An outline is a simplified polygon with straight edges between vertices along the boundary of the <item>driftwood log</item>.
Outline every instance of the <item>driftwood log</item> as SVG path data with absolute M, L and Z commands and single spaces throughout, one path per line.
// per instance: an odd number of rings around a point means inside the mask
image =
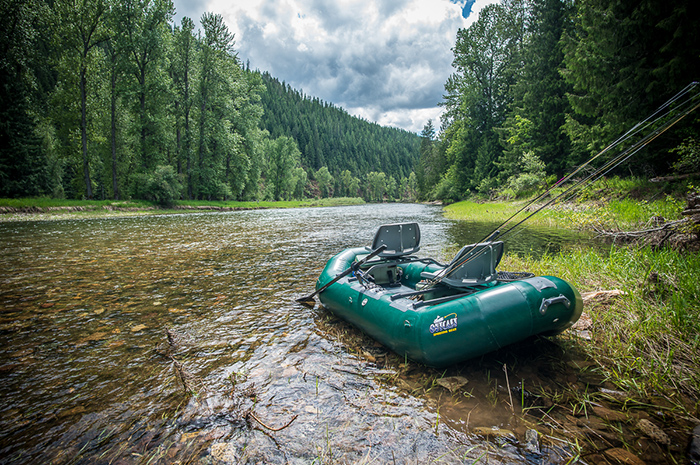
M 606 238 L 616 242 L 633 242 L 642 243 L 657 248 L 667 245 L 680 250 L 696 251 L 700 250 L 700 192 L 688 192 L 686 209 L 682 212 L 683 218 L 675 221 L 667 221 L 661 217 L 652 217 L 644 229 L 629 231 L 605 230 L 598 228 L 594 228 L 598 236 Z

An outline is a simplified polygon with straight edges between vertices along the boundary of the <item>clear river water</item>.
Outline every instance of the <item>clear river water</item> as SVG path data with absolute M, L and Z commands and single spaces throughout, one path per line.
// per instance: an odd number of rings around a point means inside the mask
M 526 413 L 527 398 L 571 355 L 565 339 L 539 339 L 439 372 L 393 354 L 317 305 L 313 310 L 297 304 L 294 299 L 312 293 L 317 276 L 329 258 L 344 248 L 370 244 L 378 225 L 416 220 L 422 228 L 422 255 L 449 261 L 446 251 L 483 238 L 495 225 L 446 221 L 440 207 L 409 204 L 386 204 L 344 207 L 258 210 L 221 213 L 0 223 L 0 463 L 275 463 L 566 463 L 572 455 L 567 438 Z M 581 239 L 575 232 L 526 228 L 506 244 L 506 253 L 554 253 Z M 527 432 L 539 428 L 540 440 L 535 451 Z M 446 377 L 464 384 L 454 388 L 438 381 Z

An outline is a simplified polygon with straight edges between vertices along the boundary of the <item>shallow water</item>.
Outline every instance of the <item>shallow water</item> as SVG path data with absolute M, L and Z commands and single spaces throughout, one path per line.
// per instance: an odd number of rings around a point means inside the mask
M 566 463 L 570 456 L 568 444 L 554 435 L 542 441 L 540 455 L 525 448 L 524 432 L 532 427 L 520 412 L 527 393 L 570 354 L 560 341 L 535 340 L 439 373 L 394 355 L 317 306 L 313 311 L 294 302 L 310 292 L 326 260 L 343 248 L 369 244 L 379 224 L 417 220 L 422 228 L 422 254 L 445 260 L 444 251 L 454 245 L 481 240 L 492 226 L 445 221 L 438 206 L 392 204 L 340 207 L 41 222 L 0 223 L 0 463 L 338 463 L 427 463 L 500 462 Z M 555 252 L 574 240 L 567 232 L 525 230 L 505 249 L 523 253 Z M 441 376 L 465 376 L 467 385 L 452 392 L 436 383 Z M 181 377 L 195 394 L 184 392 Z

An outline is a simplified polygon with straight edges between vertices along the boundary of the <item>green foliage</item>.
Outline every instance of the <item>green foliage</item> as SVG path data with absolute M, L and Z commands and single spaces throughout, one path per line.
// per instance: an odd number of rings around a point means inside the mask
M 349 171 L 352 176 L 360 178 L 371 171 L 380 171 L 397 179 L 408 176 L 412 172 L 419 157 L 419 139 L 415 134 L 400 129 L 384 127 L 351 116 L 345 111 L 329 103 L 305 95 L 263 72 L 261 76 L 267 91 L 261 95 L 265 111 L 261 118 L 261 126 L 274 138 L 284 135 L 295 139 L 301 153 L 301 164 L 309 173 L 317 171 L 325 166 L 334 178 L 340 178 L 342 171 Z
M 671 150 L 671 152 L 678 153 L 680 157 L 678 161 L 674 163 L 673 168 L 676 172 L 683 173 L 695 173 L 700 171 L 700 144 L 694 137 L 689 137 L 682 142 L 679 146 Z
M 52 191 L 53 177 L 49 165 L 52 161 L 43 149 L 41 133 L 35 116 L 43 102 L 46 82 L 43 78 L 45 57 L 40 56 L 36 51 L 42 49 L 48 39 L 46 23 L 47 8 L 44 2 L 32 0 L 22 1 L 0 0 L 0 14 L 3 20 L 3 26 L 0 30 L 0 129 L 0 195 L 14 197 L 47 194 Z
M 577 13 L 573 31 L 565 36 L 565 78 L 573 87 L 569 100 L 574 111 L 569 117 L 564 127 L 575 148 L 587 155 L 603 147 L 623 133 L 696 78 L 698 57 L 700 53 L 700 39 L 695 32 L 700 25 L 700 17 L 690 13 L 696 6 L 691 0 L 672 2 L 585 0 L 576 3 Z M 638 155 L 636 165 L 649 171 L 668 170 L 666 154 L 670 148 L 669 138 L 656 142 L 654 152 L 644 152 Z
M 545 187 L 545 179 L 546 175 L 544 162 L 531 152 L 526 152 L 518 163 L 519 169 L 518 174 L 512 176 L 508 179 L 507 188 L 512 190 L 517 197 L 525 196 L 533 194 Z
M 435 187 L 441 180 L 448 166 L 445 150 L 446 144 L 439 140 L 435 140 L 435 130 L 431 120 L 429 120 L 421 133 L 420 159 L 415 169 L 415 180 L 417 184 L 417 189 L 416 196 L 423 200 L 433 199 L 442 197 L 435 197 Z
M 266 139 L 264 142 L 264 154 L 267 164 L 264 173 L 269 198 L 276 200 L 290 200 L 294 194 L 303 193 L 306 182 L 306 172 L 296 171 L 299 166 L 300 153 L 295 141 L 289 137 L 282 136 L 275 139 Z
M 143 173 L 136 176 L 135 180 L 134 193 L 135 197 L 151 201 L 161 206 L 168 207 L 173 205 L 175 200 L 179 199 L 182 186 L 179 178 L 172 166 L 166 165 L 160 165 L 151 173 Z M 225 192 L 218 192 L 218 195 L 214 193 L 213 197 L 226 198 Z M 226 185 L 218 186 L 218 188 L 225 191 Z
M 338 179 L 339 183 L 339 187 L 338 191 L 339 195 L 344 196 L 354 196 L 358 195 L 359 188 L 360 182 L 358 178 L 353 176 L 349 170 L 344 170 L 337 179 Z
M 451 167 L 440 180 L 431 192 L 430 197 L 441 201 L 448 204 L 457 201 L 461 196 L 458 190 L 458 184 L 456 180 L 455 170 Z
M 455 71 L 445 84 L 445 121 L 452 123 L 445 131 L 444 139 L 448 146 L 446 153 L 452 168 L 457 189 L 463 192 L 477 187 L 497 174 L 494 164 L 502 155 L 503 149 L 499 143 L 496 129 L 503 126 L 512 100 L 511 88 L 519 74 L 524 25 L 524 3 L 518 0 L 488 5 L 480 12 L 478 20 L 469 27 L 458 31 L 453 64 Z
M 387 178 L 385 173 L 372 171 L 366 175 L 365 188 L 365 200 L 369 202 L 384 202 L 384 196 L 387 190 Z
M 321 197 L 332 197 L 331 187 L 333 183 L 333 177 L 330 173 L 327 167 L 324 166 L 317 171 L 314 176 L 318 184 L 321 193 Z
M 509 195 L 524 195 L 535 188 L 546 177 L 560 178 L 618 137 L 697 77 L 700 37 L 694 31 L 700 27 L 700 17 L 690 14 L 694 4 L 689 0 L 674 2 L 591 0 L 572 2 L 565 0 L 507 0 L 482 9 L 477 22 L 459 31 L 453 52 L 455 73 L 445 82 L 443 129 L 437 140 L 444 146 L 445 164 L 441 165 L 428 143 L 432 139 L 430 126 L 426 126 L 416 173 L 421 198 L 465 198 L 475 191 L 486 194 L 496 190 Z M 638 175 L 657 176 L 672 168 L 690 171 L 697 165 L 693 143 L 700 129 L 700 117 L 692 115 L 635 156 L 635 163 L 623 169 Z M 530 153 L 544 163 L 544 170 L 523 172 L 521 162 L 524 153 Z
M 50 194 L 71 198 L 120 198 L 143 195 L 167 199 L 167 194 L 156 192 L 154 179 L 163 178 L 162 167 L 170 166 L 184 181 L 182 196 L 191 199 L 282 199 L 301 198 L 315 193 L 307 191 L 309 175 L 320 178 L 323 195 L 360 195 L 359 178 L 371 170 L 387 171 L 391 198 L 399 195 L 398 179 L 408 178 L 418 157 L 418 136 L 406 131 L 382 127 L 351 116 L 338 107 L 307 97 L 265 74 L 243 69 L 236 53 L 234 37 L 219 14 L 205 13 L 200 20 L 202 31 L 197 33 L 192 19 L 183 17 L 181 25 L 172 25 L 173 5 L 171 0 L 136 0 L 132 1 L 90 0 L 73 4 L 70 0 L 52 2 L 0 0 L 1 12 L 9 25 L 0 32 L 0 44 L 5 53 L 0 59 L 0 195 L 13 196 Z

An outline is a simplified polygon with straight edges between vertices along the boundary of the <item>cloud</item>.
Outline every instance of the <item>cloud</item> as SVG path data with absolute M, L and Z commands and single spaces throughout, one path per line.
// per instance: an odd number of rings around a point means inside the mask
M 265 71 L 312 96 L 334 104 L 368 120 L 419 132 L 428 119 L 438 120 L 442 110 L 436 105 L 441 101 L 445 82 L 452 71 L 452 51 L 458 29 L 472 23 L 483 6 L 496 0 L 382 0 L 371 2 L 364 0 L 249 0 L 240 3 L 227 0 L 212 0 L 200 5 L 201 11 L 197 16 L 192 14 L 198 4 L 188 0 L 176 0 L 177 17 L 181 18 L 180 9 L 196 19 L 205 11 L 221 14 L 236 38 L 236 48 L 243 62 L 250 61 L 251 67 Z

